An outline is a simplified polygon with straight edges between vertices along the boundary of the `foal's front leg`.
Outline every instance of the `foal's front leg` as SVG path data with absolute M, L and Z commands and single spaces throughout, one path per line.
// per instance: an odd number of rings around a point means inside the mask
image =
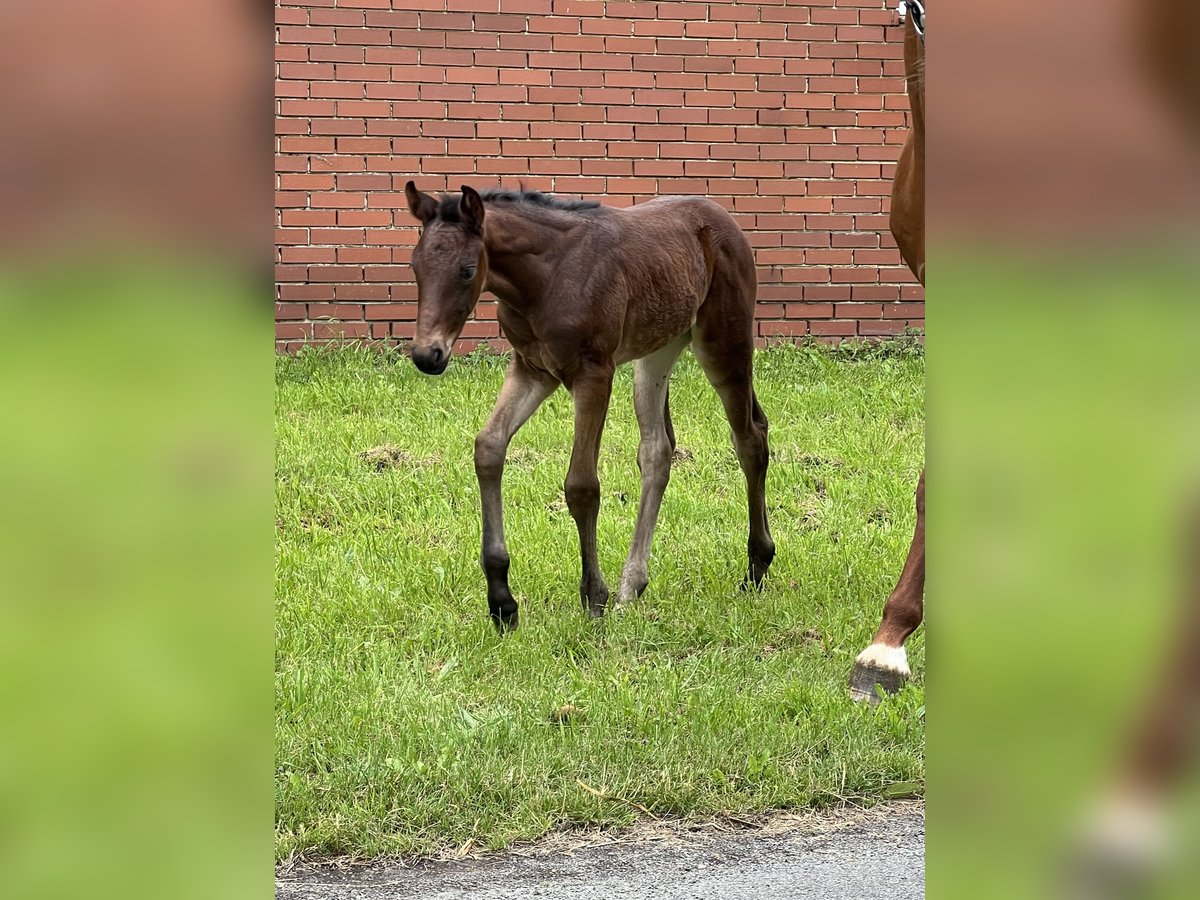
M 559 384 L 556 380 L 525 365 L 519 356 L 514 356 L 506 372 L 504 383 L 488 422 L 475 440 L 475 468 L 480 487 L 482 510 L 482 546 L 481 563 L 487 580 L 488 602 L 491 617 L 498 630 L 515 629 L 518 624 L 518 607 L 508 585 L 509 558 L 504 537 L 502 502 L 502 476 L 507 449 L 512 437 Z
M 575 437 L 570 465 L 564 486 L 566 502 L 578 528 L 582 565 L 580 593 L 582 606 L 593 619 L 603 615 L 610 593 L 599 568 L 597 544 L 597 525 L 600 502 L 600 486 L 597 473 L 599 447 L 612 387 L 613 370 L 606 367 L 575 378 L 569 388 L 573 396 L 575 412 Z

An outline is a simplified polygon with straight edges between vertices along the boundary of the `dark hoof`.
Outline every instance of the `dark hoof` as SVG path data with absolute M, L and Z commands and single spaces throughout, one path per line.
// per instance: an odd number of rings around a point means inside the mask
M 886 694 L 895 694 L 904 686 L 910 674 L 904 647 L 889 647 L 879 644 L 873 644 L 861 653 L 857 659 L 850 678 L 850 691 L 852 699 L 857 702 L 866 701 L 872 706 L 878 705 L 881 698 L 876 686 L 881 687 Z
M 750 565 L 746 567 L 746 575 L 742 581 L 742 590 L 748 590 L 752 587 L 756 590 L 762 590 L 763 583 L 767 582 L 767 571 L 770 567 L 770 560 L 775 559 L 775 545 L 773 544 L 758 552 L 750 551 Z
M 743 591 L 748 591 L 751 587 L 760 592 L 763 588 L 768 571 L 775 555 L 775 547 L 772 542 L 762 546 L 756 547 L 752 545 L 750 549 L 750 557 L 747 572 L 739 588 Z
M 519 615 L 517 603 L 510 598 L 507 602 L 503 602 L 490 608 L 490 618 L 497 631 L 502 634 L 517 630 L 519 623 Z
M 602 593 L 592 599 L 582 598 L 582 606 L 589 619 L 599 619 L 603 617 L 608 607 L 609 593 L 605 589 Z
M 609 591 L 606 585 L 602 584 L 594 586 L 589 590 L 587 586 L 581 585 L 580 595 L 582 607 L 590 619 L 598 619 L 604 616 L 609 600 Z
M 765 566 L 761 567 L 751 566 L 739 585 L 739 590 L 743 592 L 747 592 L 751 590 L 761 592 L 764 588 L 766 580 L 767 570 Z

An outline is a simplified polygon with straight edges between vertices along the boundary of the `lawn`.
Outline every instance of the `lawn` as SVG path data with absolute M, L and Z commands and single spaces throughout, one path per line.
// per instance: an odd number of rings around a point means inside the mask
M 914 520 L 912 493 L 923 459 L 924 358 L 918 346 L 887 344 L 859 350 L 779 347 L 758 355 L 757 392 L 771 423 L 768 504 L 778 553 L 763 593 L 739 593 L 747 540 L 744 484 L 717 399 L 689 352 L 675 370 L 670 397 L 679 446 L 654 545 L 648 590 L 639 601 L 593 624 L 580 611 L 577 533 L 561 496 L 572 436 L 570 397 L 560 389 L 514 439 L 505 476 L 505 509 L 513 591 L 521 605 L 521 631 L 500 638 L 490 625 L 478 557 L 480 525 L 472 445 L 499 389 L 506 360 L 482 354 L 454 360 L 442 378 L 423 377 L 403 356 L 354 348 L 278 358 L 276 416 L 276 845 L 279 858 L 429 854 L 457 847 L 494 848 L 576 824 L 620 825 L 642 815 L 681 818 L 874 800 L 923 790 L 924 629 L 908 645 L 916 682 L 876 710 L 849 702 L 845 683 L 855 655 L 868 642 L 907 551 Z M 600 556 L 607 581 L 615 588 L 632 533 L 639 488 L 630 369 L 619 371 L 601 454 Z M 383 458 L 362 459 L 360 452 L 389 447 Z

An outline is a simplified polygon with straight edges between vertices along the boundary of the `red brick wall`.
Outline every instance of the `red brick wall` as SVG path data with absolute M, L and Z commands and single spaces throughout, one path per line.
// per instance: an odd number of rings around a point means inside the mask
M 883 0 L 714 0 L 691 2 L 600 0 L 284 0 L 276 6 L 277 343 L 283 349 L 333 337 L 397 339 L 412 337 L 416 292 L 408 262 L 417 231 L 404 203 L 403 184 L 411 177 L 425 191 L 524 185 L 624 206 L 671 193 L 711 196 L 733 212 L 754 246 L 759 269 L 759 338 L 806 336 L 841 337 L 885 335 L 924 325 L 923 293 L 902 264 L 886 226 L 890 179 L 906 128 L 901 31 Z M 486 294 L 462 337 L 499 344 L 494 305 Z

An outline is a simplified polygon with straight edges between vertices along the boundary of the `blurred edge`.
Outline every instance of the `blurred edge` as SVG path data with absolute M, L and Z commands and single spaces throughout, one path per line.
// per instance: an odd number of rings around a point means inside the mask
M 0 85 L 6 132 L 0 158 L 0 294 L 7 327 L 4 554 L 3 691 L 6 728 L 0 752 L 0 884 L 7 896 L 242 897 L 269 869 L 270 649 L 270 362 L 264 277 L 266 210 L 257 211 L 258 153 L 266 128 L 267 25 L 262 5 L 227 1 L 185 5 L 75 2 L 8 5 L 0 14 L 0 54 L 12 73 Z M 1137 726 L 1166 676 L 1185 601 L 1179 535 L 1196 481 L 1197 396 L 1191 346 L 1196 324 L 1196 3 L 1172 2 L 1012 2 L 934 6 L 929 182 L 932 254 L 930 570 L 929 887 L 934 896 L 1064 896 L 1058 874 L 1089 807 L 1110 793 Z M 1185 847 L 1198 819 L 1194 776 L 1168 791 L 1168 835 Z M 1114 892 L 1116 881 L 1102 878 L 1088 890 Z M 1180 885 L 1196 862 L 1176 860 Z
M 1200 410 L 1192 345 L 1200 320 L 1197 250 L 1200 175 L 1200 5 L 1168 0 L 1041 3 L 1017 0 L 999 5 L 957 4 L 933 8 L 928 144 L 930 412 L 929 573 L 928 888 L 930 897 L 1193 897 L 1198 860 L 1170 850 L 1196 845 L 1199 783 L 1195 741 L 1200 685 L 1193 653 L 1200 597 L 1187 574 L 1197 548 L 1189 526 L 1200 489 Z
M 271 355 L 267 170 L 271 29 L 264 4 L 227 0 L 193 4 L 66 0 L 53 4 L 5 4 L 0 11 L 0 105 L 5 127 L 0 152 L 0 304 L 6 333 L 0 367 L 6 426 L 0 452 L 0 716 L 0 894 L 10 897 L 231 898 L 266 894 L 271 873 Z

